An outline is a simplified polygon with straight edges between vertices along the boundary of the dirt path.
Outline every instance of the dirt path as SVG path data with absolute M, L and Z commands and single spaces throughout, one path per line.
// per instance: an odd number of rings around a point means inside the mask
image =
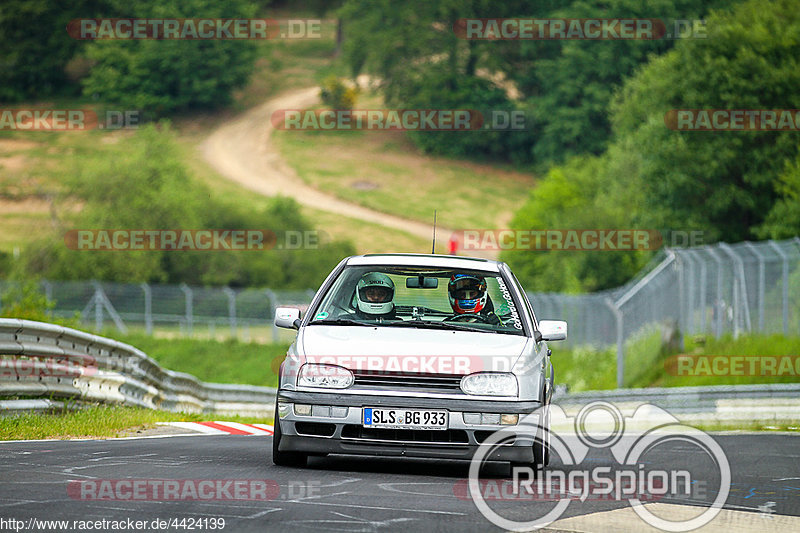
M 279 109 L 304 109 L 318 102 L 319 88 L 309 88 L 278 97 L 255 108 L 217 129 L 204 143 L 202 148 L 205 159 L 224 176 L 250 190 L 266 196 L 284 195 L 293 198 L 303 205 L 401 230 L 429 240 L 432 234 L 431 225 L 404 219 L 354 204 L 326 194 L 304 183 L 295 172 L 280 156 L 270 141 L 273 128 L 270 122 L 272 112 Z M 449 235 L 451 231 L 444 228 L 437 228 L 437 235 Z

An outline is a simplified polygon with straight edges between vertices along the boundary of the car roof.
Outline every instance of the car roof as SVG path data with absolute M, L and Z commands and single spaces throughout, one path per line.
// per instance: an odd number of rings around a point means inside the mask
M 447 268 L 484 271 L 496 273 L 500 271 L 501 262 L 487 259 L 460 256 L 429 254 L 397 253 L 393 254 L 366 254 L 347 258 L 347 265 L 359 266 L 378 265 L 417 266 L 422 267 Z

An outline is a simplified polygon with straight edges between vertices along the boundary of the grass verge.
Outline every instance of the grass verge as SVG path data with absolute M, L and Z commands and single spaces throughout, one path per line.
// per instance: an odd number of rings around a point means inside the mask
M 273 387 L 277 386 L 277 369 L 286 353 L 289 344 L 269 344 L 247 343 L 231 339 L 224 341 L 177 338 L 167 339 L 138 334 L 121 335 L 115 334 L 115 339 L 129 344 L 141 350 L 157 361 L 162 367 L 177 371 L 189 373 L 206 382 L 229 383 Z
M 696 375 L 675 375 L 667 369 L 675 367 L 667 364 L 671 357 L 660 353 L 660 332 L 653 332 L 627 342 L 625 351 L 626 387 L 638 388 L 649 387 L 678 387 L 786 383 L 800 382 L 800 377 L 797 373 L 778 376 L 770 375 Z M 603 351 L 580 347 L 563 350 L 554 342 L 552 359 L 557 384 L 566 384 L 571 392 L 612 389 L 616 387 L 616 349 L 612 347 Z M 719 338 L 697 336 L 685 338 L 685 354 L 695 355 L 746 356 L 774 356 L 800 354 L 800 337 L 788 337 L 781 335 L 748 335 L 735 339 L 729 335 Z
M 736 424 L 719 422 L 715 423 L 689 424 L 705 432 L 792 432 L 796 433 L 800 430 L 800 426 L 796 423 L 789 424 L 783 423 L 771 423 L 761 422 L 739 423 Z
M 25 414 L 0 418 L 0 440 L 60 439 L 135 436 L 136 432 L 153 427 L 157 422 L 200 421 L 212 419 L 249 423 L 259 423 L 272 424 L 272 419 L 265 419 L 245 417 L 226 417 L 215 415 L 175 413 L 130 407 L 112 406 L 94 406 L 84 409 L 47 414 L 39 413 Z

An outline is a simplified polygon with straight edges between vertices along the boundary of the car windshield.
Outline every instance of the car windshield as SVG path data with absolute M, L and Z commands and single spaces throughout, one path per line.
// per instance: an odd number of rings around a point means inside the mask
M 318 306 L 314 309 L 310 324 L 347 325 L 379 325 L 389 327 L 410 327 L 475 331 L 524 335 L 520 308 L 508 289 L 508 284 L 500 274 L 465 270 L 380 266 L 351 266 L 345 268 L 331 286 Z

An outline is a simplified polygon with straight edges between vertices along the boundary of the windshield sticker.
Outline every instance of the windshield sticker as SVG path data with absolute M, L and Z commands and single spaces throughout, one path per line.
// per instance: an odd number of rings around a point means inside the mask
M 505 300 L 505 303 L 503 307 L 507 307 L 511 315 L 511 319 L 515 328 L 521 330 L 523 329 L 520 317 L 509 291 L 502 278 L 498 277 L 497 281 L 502 295 Z
M 329 316 L 329 313 L 327 312 L 320 312 L 315 316 L 315 320 L 323 320 Z

